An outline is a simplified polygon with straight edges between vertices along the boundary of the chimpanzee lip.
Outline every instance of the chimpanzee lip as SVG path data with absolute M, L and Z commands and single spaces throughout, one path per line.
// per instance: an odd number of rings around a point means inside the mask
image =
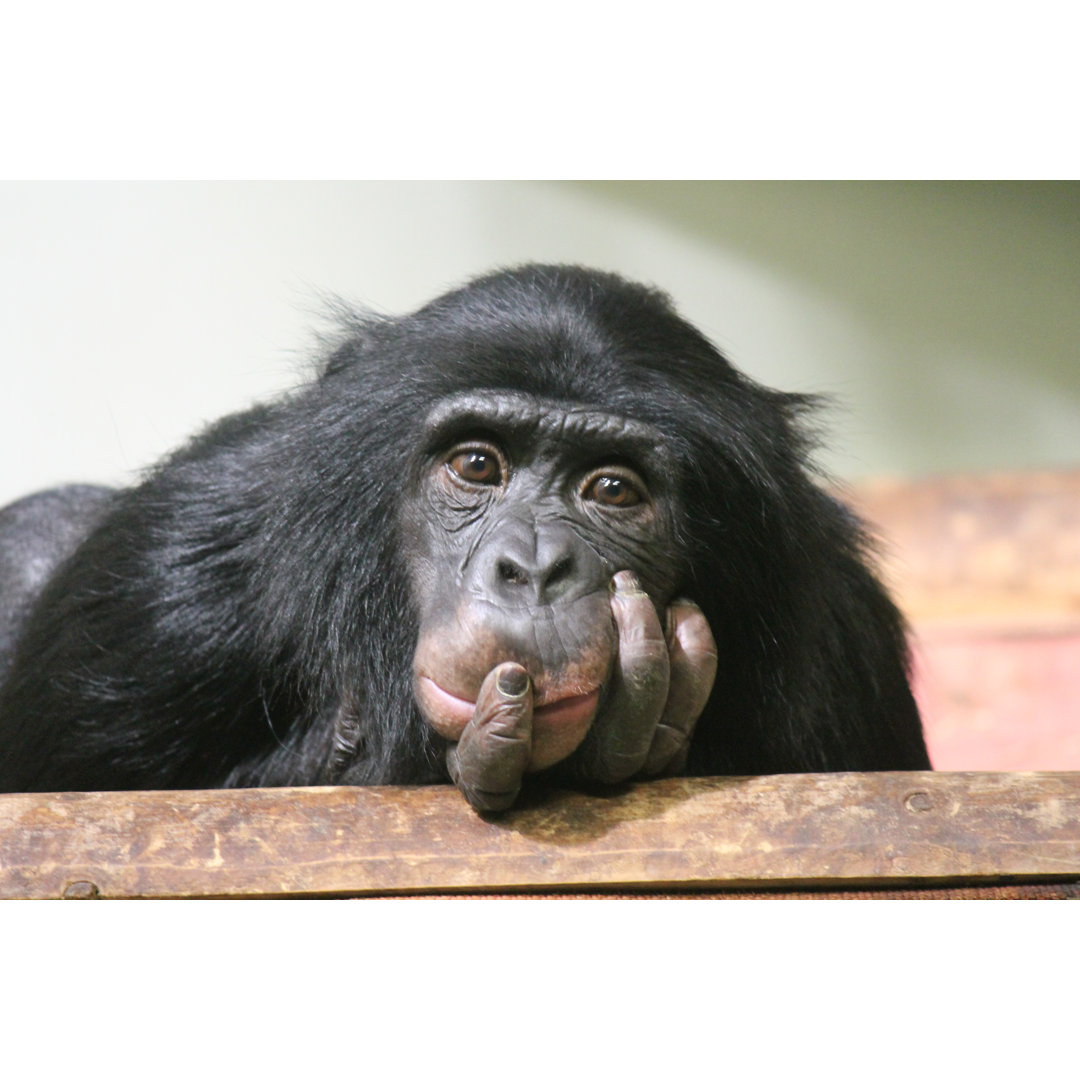
M 586 692 L 567 694 L 547 699 L 543 696 L 539 697 L 540 705 L 534 702 L 533 715 L 534 720 L 539 719 L 548 723 L 572 721 L 581 718 L 585 713 L 594 708 L 599 698 L 600 686 Z M 472 716 L 475 710 L 476 702 L 459 696 L 447 690 L 428 675 L 419 675 L 420 680 L 426 683 L 445 712 L 464 726 Z
M 595 706 L 601 690 L 597 688 L 586 693 L 569 695 L 546 702 L 538 706 L 534 704 L 533 717 L 539 717 L 548 721 L 561 719 L 565 716 L 571 716 L 575 717 L 587 707 Z

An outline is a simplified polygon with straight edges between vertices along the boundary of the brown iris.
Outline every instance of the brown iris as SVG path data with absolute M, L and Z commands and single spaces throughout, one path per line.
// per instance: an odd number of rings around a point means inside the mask
M 617 475 L 604 473 L 591 480 L 584 491 L 584 498 L 606 506 L 622 508 L 631 507 L 640 503 L 642 497 L 638 489 L 627 479 Z
M 450 469 L 460 478 L 470 483 L 484 485 L 496 485 L 502 482 L 502 472 L 498 457 L 492 451 L 479 448 L 472 448 L 458 451 L 447 462 Z

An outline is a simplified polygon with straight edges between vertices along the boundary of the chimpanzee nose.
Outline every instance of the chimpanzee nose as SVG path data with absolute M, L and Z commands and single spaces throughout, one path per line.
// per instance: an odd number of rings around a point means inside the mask
M 544 603 L 553 600 L 561 584 L 570 581 L 574 570 L 574 558 L 569 552 L 550 561 L 539 558 L 531 560 L 517 559 L 506 555 L 500 556 L 496 559 L 495 570 L 499 585 L 508 587 L 511 592 L 518 586 L 530 588 L 539 602 Z
M 601 560 L 569 527 L 561 523 L 536 524 L 523 521 L 508 521 L 491 536 L 477 554 L 475 582 L 489 599 L 508 605 L 528 604 L 547 605 L 574 599 L 603 586 L 607 579 Z

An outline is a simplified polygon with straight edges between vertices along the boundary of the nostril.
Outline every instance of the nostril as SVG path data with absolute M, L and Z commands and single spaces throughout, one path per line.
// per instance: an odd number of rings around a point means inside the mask
M 550 568 L 545 578 L 545 586 L 550 589 L 560 584 L 574 573 L 574 561 L 572 557 L 566 556 L 557 560 Z
M 502 558 L 497 561 L 496 570 L 500 581 L 508 584 L 519 585 L 528 585 L 528 576 L 520 566 L 511 560 Z

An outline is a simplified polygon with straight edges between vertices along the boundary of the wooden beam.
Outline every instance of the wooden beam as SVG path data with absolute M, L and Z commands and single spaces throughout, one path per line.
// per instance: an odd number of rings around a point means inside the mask
M 605 794 L 537 791 L 523 805 L 499 817 L 481 819 L 450 786 L 0 795 L 0 897 L 80 897 L 348 896 L 474 892 L 642 891 L 891 887 L 1080 881 L 1080 773 L 868 773 L 665 780 L 629 786 Z

